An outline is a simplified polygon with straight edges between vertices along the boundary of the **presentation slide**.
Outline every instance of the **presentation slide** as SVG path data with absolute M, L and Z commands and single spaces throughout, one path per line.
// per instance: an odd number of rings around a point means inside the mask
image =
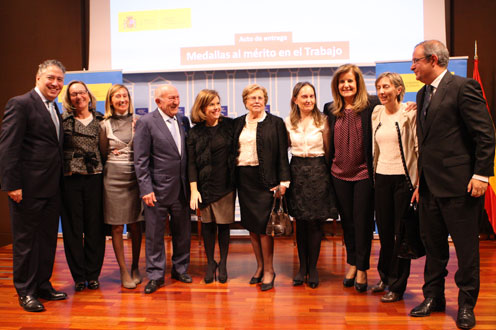
M 249 1 L 221 0 L 208 1 L 200 0 L 173 1 L 153 0 L 110 0 L 111 69 L 121 69 L 125 72 L 220 70 L 335 66 L 349 62 L 361 65 L 372 64 L 376 62 L 411 58 L 413 46 L 424 39 L 424 0 L 347 0 L 308 0 L 304 1 L 282 0 L 253 0 Z

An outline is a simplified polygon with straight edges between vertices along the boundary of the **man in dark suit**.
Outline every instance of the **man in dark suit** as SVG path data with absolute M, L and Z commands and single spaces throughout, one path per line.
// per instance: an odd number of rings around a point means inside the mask
M 487 110 L 480 86 L 476 81 L 453 75 L 447 71 L 449 57 L 448 50 L 440 41 L 430 40 L 419 44 L 414 48 L 411 70 L 415 72 L 416 79 L 426 84 L 417 94 L 418 113 L 417 122 L 419 152 L 420 230 L 426 250 L 426 257 L 423 292 L 425 300 L 419 305 L 411 310 L 410 315 L 419 317 L 428 316 L 432 312 L 445 310 L 444 284 L 447 273 L 446 268 L 449 258 L 448 234 L 452 238 L 458 258 L 458 269 L 455 275 L 455 281 L 459 289 L 457 327 L 464 329 L 469 329 L 475 326 L 475 317 L 473 312 L 479 292 L 479 256 L 478 221 L 483 209 L 483 197 L 488 185 L 488 177 L 493 175 L 494 147 L 495 142 L 493 125 Z
M 182 120 L 178 113 L 178 109 L 180 102 L 179 93 L 173 85 L 162 85 L 155 90 L 155 101 L 158 107 L 156 110 L 142 117 L 137 121 L 134 142 L 134 154 L 135 168 L 140 189 L 140 195 L 145 203 L 146 239 L 146 270 L 149 281 L 145 288 L 145 293 L 154 293 L 164 282 L 166 259 L 164 243 L 165 219 L 170 214 L 170 225 L 173 246 L 172 265 L 171 277 L 185 283 L 192 283 L 192 278 L 187 273 L 190 260 L 190 246 L 191 226 L 188 205 L 189 199 L 188 195 L 187 167 L 185 133 Z
M 68 297 L 65 293 L 54 290 L 50 282 L 55 256 L 60 209 L 60 182 L 62 175 L 62 121 L 55 103 L 53 102 L 62 90 L 64 80 L 65 68 L 58 60 L 48 60 L 40 64 L 36 77 L 36 87 L 26 94 L 12 98 L 7 103 L 0 133 L 0 185 L 2 190 L 8 192 L 13 238 L 13 259 L 14 285 L 17 291 L 21 307 L 30 312 L 44 311 L 44 305 L 37 299 L 60 300 Z

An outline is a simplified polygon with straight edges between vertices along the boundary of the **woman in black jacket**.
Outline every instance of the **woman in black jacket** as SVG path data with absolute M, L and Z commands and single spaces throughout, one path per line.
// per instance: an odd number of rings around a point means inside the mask
M 237 183 L 242 225 L 250 232 L 251 241 L 257 262 L 257 269 L 249 284 L 262 283 L 261 290 L 265 291 L 273 288 L 275 276 L 273 265 L 273 237 L 266 235 L 266 228 L 272 207 L 273 195 L 283 195 L 289 185 L 290 173 L 288 159 L 288 137 L 283 119 L 265 112 L 265 108 L 268 98 L 266 89 L 256 84 L 246 86 L 241 96 L 249 114 L 236 118 L 234 128 L 234 137 L 237 159 Z
M 230 235 L 229 224 L 234 222 L 234 204 L 235 200 L 234 183 L 233 125 L 233 120 L 221 115 L 220 97 L 215 90 L 203 89 L 197 96 L 191 112 L 192 122 L 197 124 L 189 132 L 187 141 L 188 153 L 188 169 L 191 191 L 190 208 L 201 210 L 202 234 L 208 263 L 204 280 L 206 284 L 215 281 L 217 266 L 219 269 L 219 282 L 223 283 L 227 282 L 227 269 L 226 265 Z M 215 240 L 217 232 L 220 252 L 220 260 L 219 264 L 214 260 Z
M 339 214 L 340 214 L 347 254 L 347 262 L 350 266 L 343 281 L 345 287 L 354 287 L 359 292 L 365 292 L 367 288 L 367 271 L 370 266 L 370 255 L 374 224 L 374 213 L 373 176 L 371 130 L 371 114 L 374 108 L 379 102 L 377 97 L 368 95 L 362 73 L 358 67 L 352 64 L 346 64 L 339 67 L 334 74 L 331 85 L 334 102 L 330 104 L 326 104 L 324 112 L 328 115 L 331 139 L 330 148 L 331 175 L 337 198 Z

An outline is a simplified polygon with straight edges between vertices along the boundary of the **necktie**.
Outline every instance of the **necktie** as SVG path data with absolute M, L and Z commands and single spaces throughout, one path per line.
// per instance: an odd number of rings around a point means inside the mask
M 426 85 L 426 90 L 422 107 L 420 119 L 421 119 L 421 124 L 423 128 L 426 119 L 427 113 L 428 108 L 432 97 L 433 88 L 434 87 L 430 85 Z
M 179 133 L 177 129 L 177 127 L 175 123 L 176 120 L 171 118 L 172 119 L 168 119 L 168 121 L 170 124 L 170 130 L 177 147 L 180 155 L 181 153 L 180 142 L 180 138 Z
M 50 115 L 56 129 L 57 137 L 58 139 L 60 134 L 59 129 L 60 131 L 59 124 L 59 120 L 55 110 L 54 105 L 52 101 L 46 101 Z

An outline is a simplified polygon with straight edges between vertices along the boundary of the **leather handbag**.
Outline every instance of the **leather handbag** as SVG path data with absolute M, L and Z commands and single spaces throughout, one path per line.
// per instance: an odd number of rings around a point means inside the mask
M 395 246 L 398 258 L 411 259 L 416 259 L 425 255 L 425 249 L 420 237 L 419 220 L 418 206 L 416 202 L 412 202 L 408 207 L 400 221 L 400 231 L 396 238 Z M 408 171 L 404 154 L 403 146 L 402 146 L 400 129 L 397 121 L 395 124 L 398 136 L 399 145 L 405 176 L 410 192 L 414 192 L 414 188 L 410 177 Z
M 292 226 L 288 212 L 287 204 L 286 200 L 284 196 L 276 197 L 274 194 L 274 198 L 269 220 L 266 229 L 266 234 L 272 236 L 287 236 L 292 234 Z M 276 203 L 278 205 L 276 208 Z

